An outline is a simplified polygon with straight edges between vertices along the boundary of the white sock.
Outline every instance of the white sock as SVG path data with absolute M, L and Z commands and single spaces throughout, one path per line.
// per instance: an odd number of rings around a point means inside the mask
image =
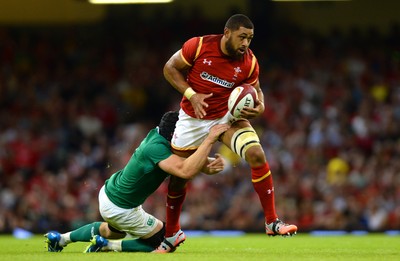
M 64 234 L 61 234 L 61 236 L 60 240 L 59 245 L 64 246 L 65 246 L 70 243 L 71 243 L 71 241 L 70 236 L 71 232 L 68 232 Z
M 122 250 L 122 240 L 109 240 L 107 246 L 103 247 L 102 250 L 107 251 L 114 251 L 121 252 Z

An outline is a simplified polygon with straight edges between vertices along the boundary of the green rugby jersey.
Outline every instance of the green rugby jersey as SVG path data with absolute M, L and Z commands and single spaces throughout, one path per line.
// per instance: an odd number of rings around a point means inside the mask
M 128 209 L 136 207 L 142 204 L 146 199 L 150 195 L 157 189 L 169 174 L 163 171 L 157 164 L 159 162 L 169 157 L 172 153 L 170 143 L 163 137 L 159 134 L 157 128 L 150 130 L 147 136 L 136 150 L 125 167 L 112 175 L 105 183 L 105 191 L 110 200 L 119 207 Z

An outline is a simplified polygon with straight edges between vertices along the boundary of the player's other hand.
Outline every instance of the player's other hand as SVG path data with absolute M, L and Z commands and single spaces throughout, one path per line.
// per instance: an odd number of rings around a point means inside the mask
M 207 166 L 207 167 L 209 171 L 205 174 L 212 175 L 216 174 L 224 170 L 226 163 L 222 156 L 219 154 L 215 154 L 215 158 L 209 158 L 209 163 Z
M 258 99 L 257 98 L 254 108 L 248 107 L 243 107 L 243 109 L 241 111 L 241 118 L 252 119 L 257 117 L 263 113 L 265 109 L 264 104 Z
M 205 107 L 206 109 L 209 105 L 205 102 L 205 100 L 213 95 L 212 93 L 208 94 L 196 93 L 190 99 L 190 101 L 194 110 L 196 117 L 196 118 L 201 119 L 205 117 L 206 115 Z

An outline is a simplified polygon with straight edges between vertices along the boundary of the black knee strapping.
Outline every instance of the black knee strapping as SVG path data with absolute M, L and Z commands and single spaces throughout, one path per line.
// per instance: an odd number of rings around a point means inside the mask
M 163 225 L 162 229 L 155 234 L 149 238 L 145 239 L 141 239 L 143 242 L 155 248 L 159 246 L 164 239 L 165 233 L 165 223 L 163 223 Z
M 117 229 L 113 227 L 108 223 L 107 222 L 109 230 L 115 233 L 126 234 L 125 232 L 121 231 L 120 231 Z

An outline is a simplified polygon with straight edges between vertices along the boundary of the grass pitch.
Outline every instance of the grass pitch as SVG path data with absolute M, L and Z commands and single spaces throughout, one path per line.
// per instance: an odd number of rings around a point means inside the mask
M 366 261 L 375 260 L 383 261 L 388 260 L 400 260 L 400 236 L 390 236 L 383 234 L 376 234 L 359 236 L 355 235 L 333 236 L 313 236 L 306 234 L 300 234 L 290 238 L 274 237 L 268 237 L 263 234 L 248 234 L 241 236 L 234 237 L 200 236 L 188 236 L 186 242 L 180 246 L 176 252 L 168 254 L 138 253 L 120 253 L 112 252 L 83 254 L 82 252 L 89 243 L 74 243 L 67 246 L 61 253 L 50 253 L 45 249 L 44 238 L 41 234 L 28 239 L 17 239 L 11 236 L 0 236 L 0 259 L 6 261 L 34 261 L 38 260 L 43 261 L 73 261 L 77 260 L 88 261 L 94 261 L 101 260 L 110 261 L 137 260 L 141 261 L 150 260 L 176 261 L 199 260 L 203 261 L 212 260 L 222 261 L 247 260 L 277 260 L 281 261 L 290 260 L 358 260 Z

